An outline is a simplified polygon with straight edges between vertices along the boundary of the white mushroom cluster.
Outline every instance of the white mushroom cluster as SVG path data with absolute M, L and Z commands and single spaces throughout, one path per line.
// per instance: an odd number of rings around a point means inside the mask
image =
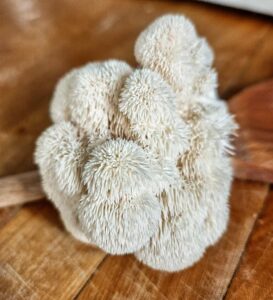
M 181 15 L 166 15 L 158 19 L 140 34 L 135 45 L 135 56 L 140 68 L 134 69 L 124 62 L 116 60 L 92 63 L 70 71 L 57 84 L 50 107 L 51 118 L 54 124 L 38 137 L 35 160 L 39 167 L 45 192 L 58 209 L 68 231 L 77 239 L 95 245 L 111 254 L 134 253 L 139 260 L 153 268 L 168 271 L 177 271 L 190 266 L 201 258 L 206 248 L 216 242 L 226 229 L 229 213 L 228 200 L 232 178 L 230 138 L 237 127 L 225 104 L 217 95 L 217 76 L 212 67 L 213 53 L 206 40 L 198 36 L 192 23 Z

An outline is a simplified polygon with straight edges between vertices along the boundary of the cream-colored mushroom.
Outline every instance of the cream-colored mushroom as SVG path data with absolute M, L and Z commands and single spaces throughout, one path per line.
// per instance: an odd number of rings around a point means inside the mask
M 212 69 L 213 53 L 205 39 L 199 37 L 192 23 L 184 17 L 177 15 L 167 15 L 158 19 L 139 35 L 135 47 L 135 55 L 140 67 L 134 70 L 124 62 L 113 60 L 89 64 L 71 71 L 60 80 L 55 90 L 50 109 L 52 119 L 56 124 L 47 129 L 37 141 L 35 160 L 39 167 L 45 191 L 58 210 L 68 231 L 76 238 L 99 247 L 112 254 L 134 253 L 139 260 L 155 269 L 170 271 L 177 271 L 190 266 L 201 258 L 207 247 L 215 243 L 226 230 L 229 215 L 228 200 L 232 179 L 231 161 L 229 155 L 233 153 L 230 137 L 236 129 L 236 125 L 225 104 L 217 95 L 217 73 Z

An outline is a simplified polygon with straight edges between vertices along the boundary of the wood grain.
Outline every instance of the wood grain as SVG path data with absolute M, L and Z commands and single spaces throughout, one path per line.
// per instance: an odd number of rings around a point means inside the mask
M 87 0 L 76 1 L 70 0 L 29 1 L 1 0 L 0 5 L 0 116 L 0 176 L 5 176 L 35 169 L 32 156 L 36 138 L 50 123 L 48 115 L 48 104 L 56 81 L 67 71 L 72 68 L 90 61 L 112 58 L 123 59 L 134 65 L 133 51 L 134 41 L 141 30 L 156 17 L 165 13 L 183 13 L 194 21 L 199 32 L 207 37 L 216 53 L 215 67 L 219 71 L 220 95 L 226 99 L 249 84 L 272 77 L 273 44 L 272 40 L 273 24 L 268 18 L 189 1 Z M 154 299 L 170 299 L 181 298 L 185 295 L 191 299 L 220 299 L 224 293 L 231 278 L 253 224 L 262 206 L 267 189 L 267 185 L 238 181 L 233 188 L 231 227 L 227 236 L 223 238 L 217 246 L 210 249 L 202 261 L 190 270 L 175 274 L 166 274 L 150 270 L 136 262 L 132 256 L 124 257 L 107 257 L 100 251 L 79 243 L 71 238 L 64 230 L 54 209 L 49 203 L 35 203 L 25 206 L 19 212 L 15 206 L 13 212 L 6 210 L 1 216 L 4 222 L 0 232 L 0 283 L 1 299 L 71 299 L 75 297 L 90 299 L 93 295 L 118 299 L 136 299 L 140 297 Z
M 105 254 L 101 251 L 79 242 L 74 239 L 65 231 L 56 214 L 49 203 L 36 203 L 32 205 L 24 207 L 0 232 L 0 299 L 33 299 L 37 300 L 46 299 L 71 299 L 81 288 L 92 273 L 103 259 Z
M 273 279 L 273 266 L 272 262 L 273 252 L 273 224 L 272 220 L 273 212 L 273 190 L 271 190 L 262 213 L 258 220 L 243 256 L 242 262 L 231 285 L 226 298 L 228 300 L 235 299 L 237 300 L 243 299 L 253 300 L 251 299 L 268 300 L 273 299 L 273 287 L 272 283 Z
M 20 210 L 21 206 L 19 205 L 15 205 L 17 206 L 7 207 L 0 209 L 0 229 L 6 225 Z
M 231 216 L 229 226 L 226 233 L 216 246 L 210 247 L 202 260 L 193 267 L 185 271 L 172 274 L 162 272 L 154 271 L 138 262 L 133 256 L 121 257 L 108 256 L 104 262 L 98 269 L 79 295 L 78 299 L 128 299 L 130 295 L 134 295 L 134 299 L 185 299 L 189 300 L 210 299 L 221 299 L 225 293 L 231 278 L 235 270 L 249 235 L 251 232 L 257 216 L 257 212 L 261 209 L 268 191 L 267 185 L 255 183 L 255 184 L 237 181 L 234 183 L 231 200 Z
M 238 137 L 235 141 L 236 151 L 236 155 L 234 163 L 235 171 L 235 175 L 240 178 L 245 179 L 249 179 L 273 183 L 273 123 L 272 119 L 273 113 L 273 79 L 250 87 L 233 97 L 229 102 L 229 108 L 234 115 L 240 127 L 238 133 Z

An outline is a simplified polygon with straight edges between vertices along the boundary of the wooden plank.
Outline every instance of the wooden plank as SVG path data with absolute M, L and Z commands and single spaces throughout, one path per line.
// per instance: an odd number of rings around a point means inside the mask
M 181 272 L 170 274 L 152 270 L 138 262 L 133 256 L 119 257 L 108 256 L 95 273 L 79 295 L 78 299 L 149 299 L 191 299 L 195 300 L 204 299 L 221 299 L 225 293 L 233 274 L 240 259 L 241 255 L 259 212 L 263 206 L 264 200 L 268 190 L 267 185 L 255 183 L 237 181 L 234 183 L 231 201 L 231 216 L 229 226 L 227 232 L 217 245 L 208 249 L 203 259 L 190 269 Z
M 89 277 L 104 258 L 105 254 L 101 251 L 90 246 L 77 241 L 64 231 L 56 213 L 50 204 L 45 202 L 41 203 L 40 202 L 24 207 L 18 215 L 3 228 L 0 232 L 0 299 L 71 299 L 81 288 Z
M 272 262 L 273 252 L 273 224 L 272 220 L 273 212 L 273 191 L 271 190 L 262 213 L 257 222 L 247 246 L 240 265 L 228 291 L 226 299 L 229 300 L 233 299 L 240 300 L 248 299 L 249 300 L 253 299 L 266 300 L 273 299 L 273 287 L 272 283 L 273 279 L 273 266 Z
M 40 181 L 40 177 L 37 171 L 32 171 L 30 172 L 22 173 L 17 175 L 9 176 L 0 179 L 0 208 L 3 207 L 19 204 L 22 204 L 26 202 L 36 201 L 45 197 L 45 194 L 42 189 Z

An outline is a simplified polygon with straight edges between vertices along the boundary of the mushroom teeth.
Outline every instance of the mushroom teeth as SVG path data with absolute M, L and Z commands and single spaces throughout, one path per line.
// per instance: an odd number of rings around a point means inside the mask
M 74 69 L 64 76 L 58 83 L 55 89 L 51 103 L 50 109 L 53 122 L 57 123 L 61 121 L 70 121 L 83 131 L 98 138 L 109 136 L 108 120 L 113 116 L 113 105 L 117 100 L 119 92 L 124 80 L 132 70 L 130 66 L 124 62 L 116 60 L 109 60 L 104 62 L 89 63 L 82 67 Z
M 217 242 L 227 228 L 229 213 L 228 201 L 232 180 L 232 169 L 230 156 L 233 152 L 231 141 L 237 126 L 224 101 L 220 101 L 217 92 L 217 72 L 212 68 L 213 52 L 205 38 L 199 37 L 193 24 L 185 17 L 178 15 L 166 15 L 157 19 L 140 34 L 135 43 L 135 56 L 140 68 L 134 69 L 125 62 L 117 60 L 90 63 L 69 72 L 60 79 L 53 94 L 50 109 L 51 118 L 54 124 L 43 132 L 36 142 L 35 162 L 39 166 L 43 187 L 48 197 L 59 211 L 65 227 L 75 238 L 98 247 L 111 254 L 134 253 L 137 259 L 155 269 L 172 272 L 184 269 L 192 265 L 202 257 L 207 247 Z
M 188 145 L 188 131 L 187 126 L 179 116 L 176 109 L 176 96 L 172 89 L 163 79 L 160 75 L 148 69 L 140 69 L 132 73 L 125 81 L 124 86 L 120 94 L 119 109 L 127 118 L 131 126 L 131 130 L 137 142 L 151 151 L 155 155 L 162 157 L 176 157 L 185 151 Z
M 156 161 L 150 157 L 150 155 L 139 146 L 133 142 L 120 139 L 109 140 L 96 147 L 90 152 L 89 157 L 83 168 L 83 181 L 86 186 L 90 196 L 97 200 L 112 203 L 118 203 L 122 197 L 131 196 L 133 197 L 138 195 L 144 191 L 151 190 L 155 184 L 153 178 L 157 176 Z
M 145 192 L 136 196 L 124 196 L 118 202 L 112 203 L 95 200 L 89 194 L 83 197 L 80 202 L 78 208 L 78 217 L 80 225 L 88 240 L 92 243 L 98 246 L 105 251 L 112 254 L 123 254 L 135 252 L 148 243 L 150 239 L 157 229 L 160 218 L 161 208 L 154 194 L 147 192 Z
M 187 18 L 180 15 L 166 15 L 157 19 L 142 32 L 137 39 L 135 45 L 135 58 L 142 67 L 151 69 L 158 73 L 172 86 L 175 91 L 180 91 L 189 88 L 187 85 L 192 85 L 202 69 L 209 71 L 213 60 L 213 54 L 212 50 L 206 41 L 198 36 L 194 26 Z
M 131 253 L 139 249 L 147 243 L 156 230 L 160 219 L 161 207 L 154 193 L 156 186 L 153 188 L 154 182 L 154 178 L 157 174 L 158 169 L 156 165 L 156 161 L 150 157 L 148 153 L 132 141 L 119 139 L 115 140 L 109 140 L 92 149 L 83 170 L 83 181 L 87 188 L 88 194 L 82 197 L 78 210 L 78 218 L 82 228 L 90 242 L 95 244 L 106 251 L 112 254 L 118 254 Z

